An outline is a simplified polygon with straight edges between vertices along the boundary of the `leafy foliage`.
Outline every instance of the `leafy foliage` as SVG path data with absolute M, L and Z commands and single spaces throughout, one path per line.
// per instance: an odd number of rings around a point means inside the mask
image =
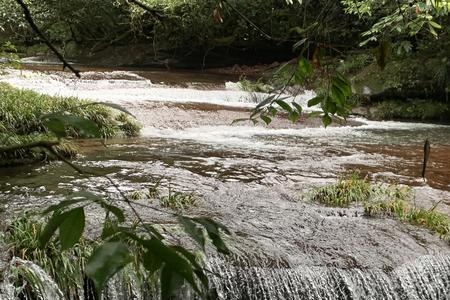
M 299 120 L 303 110 L 300 104 L 293 100 L 288 100 L 292 98 L 283 94 L 287 86 L 291 81 L 297 85 L 303 84 L 311 78 L 314 72 L 314 68 L 310 62 L 304 58 L 300 57 L 287 83 L 283 86 L 271 92 L 269 96 L 258 104 L 253 111 L 249 119 L 255 123 L 260 119 L 268 125 L 272 122 L 272 118 L 276 116 L 280 110 L 286 114 L 293 123 Z M 317 90 L 317 96 L 308 101 L 308 107 L 319 106 L 322 112 L 322 121 L 325 127 L 332 123 L 332 116 L 347 118 L 351 111 L 351 107 L 348 101 L 352 94 L 350 82 L 341 74 L 335 71 L 332 71 L 324 77 Z M 289 67 L 289 63 L 280 67 L 276 73 L 282 73 Z M 315 115 L 316 113 L 310 114 Z

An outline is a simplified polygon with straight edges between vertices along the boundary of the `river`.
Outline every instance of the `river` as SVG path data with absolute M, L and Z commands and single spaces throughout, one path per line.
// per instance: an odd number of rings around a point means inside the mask
M 335 180 L 341 176 L 356 171 L 374 181 L 404 184 L 414 187 L 416 205 L 429 208 L 441 200 L 438 210 L 450 214 L 450 126 L 419 123 L 378 122 L 352 117 L 344 124 L 323 128 L 318 120 L 304 118 L 296 125 L 279 118 L 269 126 L 246 123 L 231 125 L 232 120 L 248 116 L 250 109 L 266 95 L 241 91 L 232 76 L 182 71 L 85 69 L 81 80 L 49 67 L 34 67 L 30 70 L 14 71 L 0 79 L 17 87 L 32 89 L 41 93 L 119 103 L 134 114 L 143 127 L 141 137 L 109 140 L 106 147 L 98 141 L 79 141 L 83 153 L 74 163 L 112 177 L 125 192 L 143 189 L 160 180 L 162 188 L 196 192 L 201 197 L 198 206 L 189 210 L 189 214 L 213 216 L 234 232 L 231 242 L 246 264 L 225 263 L 221 258 L 211 258 L 210 266 L 223 276 L 213 280 L 218 298 L 226 299 L 446 299 L 450 290 L 450 246 L 425 229 L 400 223 L 391 219 L 365 218 L 361 207 L 342 209 L 328 208 L 303 200 L 309 189 Z M 2 169 L 0 175 L 0 195 L 6 211 L 11 212 L 48 205 L 75 191 L 84 190 L 114 197 L 114 188 L 108 186 L 102 177 L 78 175 L 65 164 L 56 162 L 50 164 Z M 426 182 L 420 178 L 424 139 L 431 141 L 431 153 Z M 142 215 L 153 222 L 166 224 L 173 222 L 165 216 L 142 210 Z M 305 90 L 295 99 L 307 109 L 306 102 L 315 94 Z M 97 212 L 92 210 L 90 223 L 95 229 Z

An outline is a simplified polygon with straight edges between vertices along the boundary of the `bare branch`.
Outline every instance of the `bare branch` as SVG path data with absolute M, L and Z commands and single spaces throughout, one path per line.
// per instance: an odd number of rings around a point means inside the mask
M 133 4 L 143 9 L 151 14 L 152 16 L 161 21 L 165 16 L 164 15 L 162 12 L 152 8 L 145 4 L 139 1 L 135 0 L 127 0 L 128 3 Z
M 25 18 L 28 23 L 33 30 L 57 57 L 63 64 L 63 69 L 67 68 L 71 71 L 79 78 L 81 78 L 80 71 L 74 68 L 63 56 L 51 43 L 40 30 L 35 23 L 27 6 L 23 1 L 24 0 L 15 0 L 21 7 L 24 13 Z

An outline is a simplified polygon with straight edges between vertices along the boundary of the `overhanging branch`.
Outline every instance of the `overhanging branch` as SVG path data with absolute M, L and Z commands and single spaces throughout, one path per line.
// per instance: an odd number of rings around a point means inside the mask
M 23 11 L 26 20 L 30 26 L 33 30 L 57 57 L 63 64 L 63 69 L 67 68 L 71 71 L 79 78 L 81 78 L 80 71 L 74 68 L 63 56 L 51 43 L 46 37 L 40 30 L 35 23 L 33 19 L 29 9 L 25 3 L 21 0 L 15 0 L 21 7 Z

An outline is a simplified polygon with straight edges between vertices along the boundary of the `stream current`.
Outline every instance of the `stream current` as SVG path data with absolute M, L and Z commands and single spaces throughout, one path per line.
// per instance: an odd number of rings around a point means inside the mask
M 141 137 L 109 140 L 106 148 L 98 141 L 79 141 L 83 154 L 75 162 L 79 165 L 111 176 L 125 193 L 146 188 L 160 180 L 162 188 L 197 192 L 201 197 L 199 204 L 188 213 L 212 216 L 233 230 L 232 245 L 240 259 L 230 261 L 214 256 L 207 261 L 211 269 L 221 275 L 212 279 L 214 291 L 219 299 L 450 299 L 450 248 L 446 242 L 424 229 L 381 218 L 365 218 L 360 207 L 344 209 L 329 208 L 304 201 L 304 196 L 312 187 L 328 183 L 349 172 L 357 171 L 375 181 L 404 184 L 414 187 L 416 205 L 429 208 L 441 200 L 438 210 L 450 214 L 450 127 L 432 124 L 370 121 L 360 118 L 350 118 L 347 124 L 323 128 L 318 120 L 304 118 L 296 125 L 279 118 L 269 126 L 246 124 L 231 125 L 232 120 L 248 116 L 251 108 L 266 95 L 242 92 L 231 77 L 206 73 L 92 69 L 84 71 L 81 81 L 70 74 L 42 68 L 35 70 L 13 71 L 1 77 L 0 81 L 46 94 L 68 96 L 118 103 L 132 112 L 143 125 Z M 115 197 L 115 191 L 100 177 L 78 175 L 62 163 L 55 162 L 50 164 L 2 169 L 0 173 L 0 196 L 7 213 L 49 205 L 76 191 L 85 190 Z M 431 143 L 431 153 L 426 182 L 420 179 L 423 143 L 428 138 Z M 156 223 L 171 224 L 172 220 L 151 211 L 141 210 L 143 217 Z M 306 102 L 315 95 L 308 90 L 295 98 L 306 109 Z M 96 228 L 98 211 L 90 211 L 90 228 Z

